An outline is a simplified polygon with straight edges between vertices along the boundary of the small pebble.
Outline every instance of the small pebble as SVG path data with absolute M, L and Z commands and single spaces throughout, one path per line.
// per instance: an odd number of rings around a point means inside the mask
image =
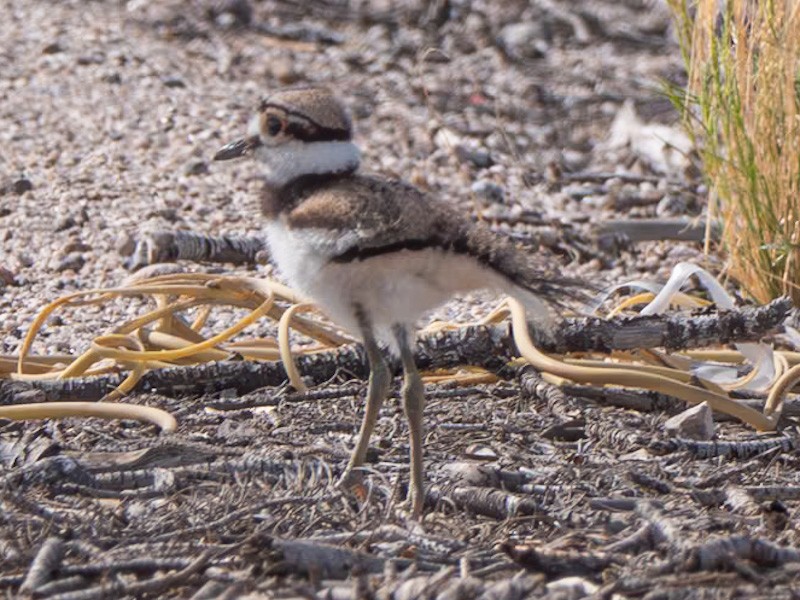
M 182 273 L 188 271 L 185 267 L 177 263 L 154 263 L 143 267 L 123 280 L 123 285 L 132 285 L 145 279 L 153 277 Z
M 15 194 L 20 195 L 33 189 L 33 185 L 31 181 L 23 177 L 16 180 L 12 183 L 12 189 Z
M 688 205 L 684 196 L 668 194 L 661 199 L 656 206 L 656 214 L 659 216 L 678 216 L 686 214 L 688 210 Z
M 128 256 L 132 255 L 135 249 L 136 243 L 132 237 L 124 232 L 119 235 L 115 245 L 117 252 L 122 256 Z
M 482 444 L 470 444 L 465 451 L 465 457 L 476 460 L 491 461 L 497 460 L 498 456 L 497 452 L 489 446 Z
M 477 196 L 491 202 L 503 202 L 505 195 L 505 191 L 503 187 L 498 184 L 486 179 L 482 179 L 475 182 L 471 187 L 471 191 Z
M 194 160 L 187 163 L 184 168 L 184 174 L 188 176 L 193 176 L 197 175 L 206 174 L 210 171 L 207 163 L 202 160 Z
M 479 168 L 487 168 L 493 165 L 494 163 L 490 153 L 486 150 L 481 148 L 471 148 L 463 144 L 458 144 L 455 149 L 456 154 L 461 161 L 470 163 Z
M 666 421 L 664 428 L 667 433 L 681 437 L 697 440 L 710 440 L 714 434 L 714 425 L 712 411 L 708 403 L 704 402 L 684 411 L 679 414 L 672 417 Z
M 17 255 L 17 260 L 21 268 L 29 268 L 33 266 L 35 261 L 31 255 L 26 253 L 21 253 Z
M 110 84 L 115 85 L 121 84 L 122 80 L 121 74 L 116 71 L 103 76 L 102 79 L 105 82 Z
M 269 67 L 270 74 L 282 85 L 290 85 L 297 82 L 302 77 L 295 68 L 293 60 L 283 59 L 276 59 Z
M 33 189 L 32 182 L 24 177 L 22 177 L 15 180 L 4 183 L 0 186 L 0 195 L 11 193 L 18 195 L 21 195 Z M 3 208 L 7 211 L 5 214 L 10 214 L 10 209 Z
M 544 56 L 549 47 L 547 40 L 548 35 L 545 27 L 541 22 L 531 21 L 508 24 L 499 32 L 498 41 L 500 46 L 510 58 L 519 60 L 528 58 L 540 58 Z
M 73 241 L 69 242 L 62 248 L 62 253 L 66 255 L 77 252 L 86 252 L 92 250 L 92 246 L 78 240 Z
M 42 50 L 42 53 L 47 55 L 60 53 L 64 51 L 64 48 L 57 42 L 52 42 L 44 47 Z
M 148 213 L 147 218 L 156 217 L 160 217 L 167 221 L 172 223 L 176 222 L 180 218 L 175 208 L 162 208 Z
M 64 231 L 76 226 L 77 222 L 73 216 L 68 215 L 58 220 L 55 227 L 55 231 L 58 232 Z
M 252 6 L 248 0 L 222 0 L 214 3 L 207 13 L 208 18 L 216 22 L 216 24 L 222 27 L 228 28 L 240 26 L 246 26 L 251 23 L 253 15 L 253 10 Z
M 185 88 L 186 86 L 185 82 L 179 77 L 175 76 L 169 76 L 162 79 L 162 83 L 169 88 Z
M 93 52 L 93 53 L 82 55 L 77 58 L 77 64 L 82 66 L 102 64 L 106 59 L 105 53 L 99 52 Z
M 5 267 L 0 265 L 0 283 L 6 285 L 10 285 L 14 284 L 15 280 L 15 274 L 10 270 Z
M 573 600 L 589 597 L 599 590 L 598 585 L 586 579 L 575 576 L 569 576 L 547 583 L 546 586 L 547 591 L 555 597 Z
M 457 147 L 461 140 L 459 135 L 455 132 L 444 127 L 437 130 L 433 137 L 433 142 L 437 147 L 445 150 L 449 150 Z
M 77 272 L 83 267 L 86 261 L 83 255 L 78 252 L 74 252 L 61 259 L 56 267 L 56 271 L 61 272 L 69 270 Z

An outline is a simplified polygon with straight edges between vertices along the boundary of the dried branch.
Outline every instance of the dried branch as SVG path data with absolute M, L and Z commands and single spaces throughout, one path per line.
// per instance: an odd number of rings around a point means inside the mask
M 662 529 L 656 523 L 648 522 L 628 536 L 611 544 L 605 546 L 605 550 L 610 553 L 622 552 L 625 553 L 640 553 L 646 550 L 650 550 L 667 541 Z
M 543 572 L 552 577 L 559 576 L 566 576 L 595 575 L 618 561 L 609 553 L 554 549 L 525 545 L 514 545 L 506 543 L 501 545 L 501 549 L 516 563 L 529 569 Z
M 386 524 L 374 530 L 319 535 L 306 539 L 310 542 L 329 544 L 362 544 L 369 543 L 373 545 L 382 542 L 393 542 L 402 541 L 415 547 L 418 552 L 424 552 L 449 558 L 453 553 L 461 551 L 465 548 L 465 544 L 460 540 L 426 535 L 422 532 L 413 531 L 394 525 Z
M 783 297 L 764 306 L 691 316 L 670 315 L 620 317 L 608 320 L 593 318 L 567 319 L 559 326 L 552 340 L 537 340 L 544 350 L 558 353 L 593 351 L 603 352 L 644 347 L 663 347 L 674 350 L 728 342 L 753 340 L 778 330 L 791 311 L 791 301 Z M 224 390 L 235 390 L 238 395 L 260 388 L 282 385 L 287 377 L 283 364 L 270 362 L 207 362 L 198 366 L 168 368 L 148 372 L 136 386 L 138 392 L 151 391 L 174 397 L 205 394 L 217 395 Z M 480 366 L 496 372 L 517 354 L 508 324 L 494 326 L 472 326 L 426 335 L 418 340 L 415 356 L 420 369 L 451 368 L 466 365 Z M 118 386 L 124 378 L 120 375 L 108 375 L 94 378 L 27 382 L 0 381 L 0 404 L 14 404 L 18 393 L 33 389 L 43 390 L 47 400 L 97 400 Z M 315 384 L 328 382 L 340 373 L 364 379 L 369 375 L 365 357 L 359 346 L 344 346 L 333 351 L 299 356 L 296 362 L 301 374 Z M 399 363 L 390 365 L 399 373 Z
M 793 312 L 791 299 L 783 297 L 762 306 L 689 315 L 681 314 L 618 317 L 613 319 L 583 318 L 565 320 L 557 329 L 552 343 L 540 339 L 540 335 L 534 339 L 543 350 L 556 353 L 579 352 L 605 352 L 641 348 L 664 348 L 668 350 L 677 350 L 730 343 L 737 341 L 753 341 L 780 330 L 783 323 Z
M 775 500 L 795 501 L 800 500 L 800 486 L 774 485 L 768 485 L 764 486 L 747 486 L 743 488 L 752 498 L 758 501 Z
M 644 412 L 649 412 L 673 414 L 686 409 L 686 403 L 665 394 L 649 390 L 640 390 L 610 386 L 599 387 L 570 383 L 565 383 L 560 388 L 566 396 L 585 399 L 604 405 L 612 406 Z
M 617 422 L 612 423 L 591 421 L 586 424 L 585 429 L 587 436 L 600 442 L 604 445 L 623 451 L 627 451 L 645 446 L 648 442 L 645 436 L 641 432 L 628 427 L 624 427 L 621 423 Z
M 549 411 L 558 415 L 568 415 L 571 411 L 575 409 L 575 402 L 571 400 L 572 395 L 567 396 L 561 388 L 544 380 L 538 372 L 531 365 L 526 365 L 518 370 L 517 377 L 523 397 L 527 397 L 534 400 L 539 400 L 545 403 Z
M 266 249 L 264 238 L 233 235 L 212 236 L 188 231 L 159 231 L 142 234 L 127 265 L 132 271 L 151 264 L 181 260 L 187 260 L 195 262 L 217 262 L 237 264 L 250 264 L 263 261 L 260 256 Z
M 191 564 L 191 560 L 184 557 L 149 557 L 132 558 L 110 561 L 102 560 L 90 563 L 64 566 L 60 572 L 65 575 L 96 575 L 105 573 L 128 572 L 145 573 L 158 571 L 183 569 Z
M 632 242 L 668 240 L 699 242 L 704 240 L 706 231 L 706 224 L 705 220 L 681 218 L 665 219 L 648 218 L 650 219 L 612 219 L 603 221 L 594 229 L 597 236 L 624 235 Z M 711 228 L 712 236 L 717 240 L 721 229 L 721 224 L 715 222 Z
M 704 459 L 722 457 L 730 457 L 740 459 L 747 459 L 777 449 L 784 452 L 788 452 L 797 448 L 797 441 L 785 436 L 778 436 L 774 437 L 763 437 L 747 440 L 700 441 L 681 438 L 674 438 L 669 440 L 652 442 L 649 446 L 650 450 L 656 453 L 669 453 L 682 450 L 686 451 L 698 458 Z
M 35 596 L 41 598 L 47 598 L 75 591 L 86 587 L 89 581 L 81 576 L 77 575 L 58 579 L 43 585 L 36 589 Z
M 53 576 L 54 572 L 58 570 L 65 553 L 64 541 L 56 537 L 49 537 L 45 541 L 31 563 L 30 567 L 21 586 L 20 591 L 23 593 L 34 593 L 41 587 L 50 582 Z
M 116 580 L 83 590 L 61 594 L 51 598 L 61 600 L 97 600 L 110 597 L 139 596 L 150 594 L 158 594 L 169 589 L 183 584 L 191 577 L 204 569 L 214 552 L 206 550 L 184 568 L 182 570 L 143 581 L 138 581 L 130 583 Z
M 776 567 L 789 563 L 800 562 L 800 549 L 779 546 L 769 541 L 742 535 L 713 539 L 705 544 L 691 548 L 687 554 L 687 567 L 694 570 L 718 570 L 731 568 L 734 561 L 741 560 L 750 561 L 761 567 Z
M 469 486 L 433 486 L 427 491 L 426 504 L 433 505 L 441 503 L 445 505 L 450 504 L 459 509 L 501 520 L 526 515 L 544 515 L 541 505 L 538 501 L 528 498 L 511 494 L 501 490 Z
M 274 538 L 266 541 L 267 545 L 273 552 L 271 558 L 272 566 L 269 571 L 274 574 L 293 574 L 307 575 L 312 574 L 317 577 L 343 579 L 349 576 L 353 570 L 362 573 L 378 573 L 384 570 L 385 560 L 360 552 L 345 548 L 308 540 L 285 540 Z M 411 561 L 401 561 L 404 566 L 408 566 Z M 264 546 L 265 540 L 259 540 L 259 545 Z
M 649 475 L 639 470 L 634 469 L 629 471 L 628 475 L 632 482 L 638 485 L 655 491 L 661 494 L 670 494 L 673 490 L 673 486 L 669 483 L 658 478 Z

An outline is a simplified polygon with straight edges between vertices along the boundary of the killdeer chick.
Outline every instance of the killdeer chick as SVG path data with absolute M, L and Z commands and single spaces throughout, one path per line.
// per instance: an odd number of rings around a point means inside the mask
M 268 248 L 279 270 L 291 286 L 315 301 L 332 320 L 360 337 L 363 342 L 370 368 L 365 414 L 343 481 L 357 481 L 356 470 L 363 464 L 381 404 L 389 392 L 391 377 L 379 342 L 383 342 L 401 361 L 404 373 L 402 396 L 410 434 L 410 476 L 409 497 L 413 516 L 420 515 L 423 505 L 423 385 L 413 359 L 412 338 L 414 325 L 425 312 L 447 301 L 456 293 L 489 287 L 522 298 L 536 320 L 546 324 L 550 314 L 543 301 L 561 301 L 574 294 L 573 282 L 549 276 L 507 240 L 468 220 L 451 206 L 402 181 L 358 173 L 361 153 L 352 140 L 352 126 L 347 111 L 328 88 L 318 87 L 280 90 L 262 101 L 245 138 L 226 145 L 213 157 L 219 161 L 252 154 L 260 163 L 265 183 L 262 202 Z

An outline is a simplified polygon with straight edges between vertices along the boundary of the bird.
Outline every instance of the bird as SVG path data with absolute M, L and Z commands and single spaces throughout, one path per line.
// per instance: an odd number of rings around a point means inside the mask
M 280 274 L 290 286 L 313 301 L 332 321 L 358 338 L 363 344 L 370 371 L 364 414 L 356 443 L 341 481 L 352 485 L 359 480 L 379 411 L 393 381 L 386 355 L 398 356 L 403 369 L 402 403 L 409 430 L 410 473 L 407 499 L 413 517 L 421 516 L 424 504 L 423 451 L 424 386 L 414 360 L 413 345 L 416 324 L 426 313 L 461 293 L 485 288 L 512 295 L 524 302 L 534 326 L 547 330 L 553 324 L 553 307 L 577 295 L 582 283 L 551 273 L 509 239 L 475 223 L 451 204 L 404 181 L 361 171 L 361 153 L 354 140 L 352 120 L 344 104 L 329 87 L 319 85 L 278 89 L 262 99 L 250 121 L 245 136 L 222 147 L 213 157 L 217 162 L 251 156 L 258 162 L 263 182 L 261 201 L 267 249 Z

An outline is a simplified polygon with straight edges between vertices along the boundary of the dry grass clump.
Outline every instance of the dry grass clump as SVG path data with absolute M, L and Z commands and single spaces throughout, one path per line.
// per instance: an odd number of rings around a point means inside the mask
M 718 216 L 724 222 L 723 245 L 729 259 L 729 273 L 757 300 L 762 302 L 787 293 L 800 306 L 800 4 L 792 0 L 696 0 L 668 0 L 676 19 L 679 39 L 689 75 L 686 90 L 672 90 L 673 98 L 683 111 L 688 128 L 696 141 L 710 187 L 709 222 Z

